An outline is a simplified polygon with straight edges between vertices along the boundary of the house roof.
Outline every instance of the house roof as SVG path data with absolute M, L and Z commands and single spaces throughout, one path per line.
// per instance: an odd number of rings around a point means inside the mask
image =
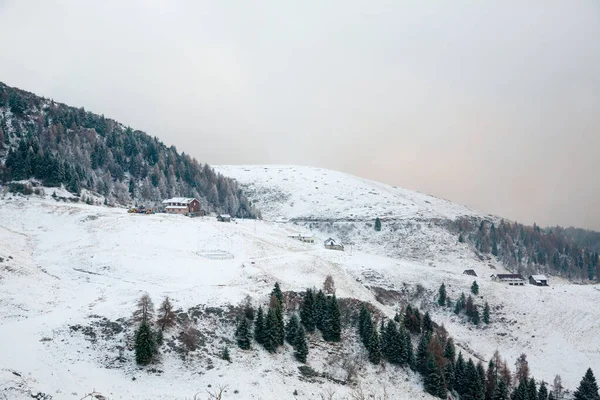
M 192 202 L 192 201 L 196 199 L 194 198 L 175 197 L 173 198 L 167 199 L 162 202 L 164 204 L 177 203 L 181 203 L 188 204 Z
M 473 276 L 477 276 L 475 271 L 472 269 L 466 269 L 468 270 L 464 270 L 463 274 L 471 275 Z
M 220 214 L 216 217 L 226 218 L 230 218 L 232 217 L 228 214 Z
M 165 209 L 188 209 L 188 207 L 186 206 L 169 206 L 165 207 Z
M 546 276 L 544 275 L 531 275 L 530 278 L 534 279 L 536 281 L 541 281 L 548 280 Z
M 330 238 L 329 238 L 323 242 L 326 244 L 332 245 L 336 245 L 338 244 L 334 239 Z
M 499 279 L 504 280 L 524 280 L 525 278 L 520 274 L 498 274 L 495 276 Z

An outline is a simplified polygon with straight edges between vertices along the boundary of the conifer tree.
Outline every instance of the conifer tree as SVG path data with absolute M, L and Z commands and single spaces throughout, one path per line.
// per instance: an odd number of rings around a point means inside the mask
M 315 300 L 313 291 L 311 289 L 307 289 L 304 295 L 303 301 L 301 305 L 300 312 L 300 316 L 302 324 L 307 332 L 314 332 L 316 326 L 315 323 Z
M 488 368 L 486 373 L 485 386 L 485 400 L 492 400 L 498 383 L 498 373 L 497 367 L 494 362 L 494 359 L 491 359 L 488 364 Z
M 473 308 L 471 319 L 472 323 L 475 325 L 479 325 L 480 321 L 480 317 L 478 309 L 476 305 L 474 305 Z
M 473 283 L 471 287 L 471 290 L 472 294 L 477 295 L 478 295 L 479 291 L 479 287 L 476 281 L 473 281 Z
M 509 400 L 508 388 L 507 387 L 506 383 L 502 380 L 500 380 L 497 385 L 494 392 L 492 400 Z
M 537 400 L 538 394 L 535 379 L 531 378 L 527 384 L 527 388 L 528 398 L 532 400 Z
M 452 338 L 448 338 L 446 341 L 444 349 L 443 357 L 447 359 L 450 363 L 454 364 L 456 355 L 455 354 L 455 347 Z
M 368 350 L 370 346 L 370 339 L 372 335 L 372 331 L 376 328 L 373 327 L 373 322 L 371 316 L 371 315 L 367 310 L 367 314 L 364 318 L 361 338 L 364 345 Z
M 449 391 L 453 391 L 454 389 L 455 379 L 454 364 L 451 362 L 447 362 L 444 367 L 444 380 L 446 384 L 446 386 Z
M 574 394 L 574 400 L 600 400 L 600 398 L 598 386 L 592 370 L 589 367 Z
M 242 317 L 239 324 L 236 332 L 236 336 L 238 347 L 244 350 L 250 349 L 251 344 L 252 334 L 249 321 L 244 317 Z
M 540 387 L 538 391 L 538 396 L 536 400 L 548 400 L 548 390 L 545 382 L 543 380 L 540 385 Z
M 425 366 L 423 373 L 424 379 L 424 385 L 425 391 L 431 394 L 440 398 L 445 399 L 447 394 L 443 383 L 442 378 L 439 372 L 438 367 L 432 354 L 429 354 L 426 361 Z
M 368 310 L 364 304 L 363 304 L 360 311 L 358 321 L 358 327 L 359 337 L 360 337 L 363 344 L 365 344 L 366 328 L 368 322 L 366 320 L 370 318 L 370 314 Z
M 405 333 L 405 338 L 404 342 L 406 351 L 406 362 L 411 369 L 411 370 L 415 371 L 417 367 L 416 357 L 415 356 L 410 333 L 406 330 Z
M 489 305 L 486 301 L 484 308 L 483 315 L 483 321 L 485 324 L 489 324 L 490 322 L 490 310 Z
M 423 332 L 433 332 L 433 323 L 430 316 L 429 312 L 426 312 L 423 318 Z
M 327 303 L 327 328 L 323 333 L 325 341 L 338 342 L 341 340 L 341 317 L 339 308 L 339 304 L 335 294 L 333 294 Z
M 315 324 L 317 329 L 323 332 L 324 326 L 324 320 L 327 316 L 328 309 L 327 304 L 327 299 L 325 295 L 322 290 L 319 290 L 315 298 Z
M 271 296 L 275 296 L 281 305 L 283 305 L 283 295 L 278 282 L 275 282 L 274 287 L 272 291 Z
M 446 304 L 446 290 L 445 285 L 446 284 L 442 283 L 439 289 L 438 294 L 438 305 L 441 306 L 445 306 Z
M 299 362 L 306 363 L 307 356 L 308 352 L 308 347 L 303 326 L 299 326 L 296 337 L 295 348 L 294 356 Z
M 296 314 L 293 314 L 290 318 L 285 328 L 285 339 L 289 344 L 293 346 L 296 342 L 300 326 L 298 318 Z
M 146 365 L 150 363 L 156 351 L 156 345 L 153 333 L 147 321 L 144 320 L 136 332 L 135 339 L 135 349 L 136 363 L 142 365 Z
M 262 306 L 259 306 L 255 322 L 254 333 L 254 337 L 258 344 L 264 344 L 265 336 L 265 320 Z
M 285 336 L 285 325 L 283 313 L 283 305 L 279 302 L 275 307 L 275 313 L 277 321 L 276 330 L 276 334 L 277 342 L 278 346 L 282 346 L 284 344 Z
M 485 396 L 484 387 L 480 376 L 475 365 L 471 359 L 469 359 L 466 364 L 465 372 L 467 385 L 465 392 L 469 399 L 478 400 L 484 400 Z
M 223 350 L 222 355 L 221 353 L 221 358 L 224 360 L 231 362 L 230 353 L 227 346 Z
M 464 293 L 461 293 L 461 295 L 457 301 L 455 305 L 454 313 L 457 315 L 466 307 L 466 298 Z
M 426 374 L 426 365 L 428 353 L 428 347 L 431 337 L 428 332 L 423 332 L 420 338 L 417 348 L 416 360 L 417 364 L 417 371 L 421 373 L 424 377 Z
M 379 217 L 378 216 L 375 220 L 375 222 L 374 227 L 375 231 L 381 231 L 381 221 Z
M 462 233 L 461 234 L 460 232 L 459 237 L 458 239 L 459 243 L 464 243 L 465 241 L 464 237 Z
M 382 352 L 384 356 L 390 363 L 395 364 L 401 364 L 400 352 L 399 333 L 395 323 L 390 320 L 386 326 L 383 334 L 382 332 L 383 341 L 384 345 L 382 349 Z M 404 337 L 401 337 L 402 341 L 404 341 Z
M 275 309 L 270 307 L 268 310 L 264 327 L 264 334 L 263 345 L 267 351 L 271 352 L 275 352 L 277 348 L 279 343 L 278 336 L 278 321 Z
M 459 352 L 455 366 L 455 381 L 454 385 L 455 389 L 461 396 L 465 393 L 467 387 L 468 381 L 467 383 L 466 366 L 461 352 Z
M 468 318 L 471 319 L 473 315 L 474 306 L 474 302 L 472 297 L 470 294 L 467 299 L 465 310 L 465 312 Z
M 381 361 L 381 350 L 379 334 L 377 329 L 373 329 L 371 336 L 369 348 L 369 361 L 374 364 L 379 364 Z

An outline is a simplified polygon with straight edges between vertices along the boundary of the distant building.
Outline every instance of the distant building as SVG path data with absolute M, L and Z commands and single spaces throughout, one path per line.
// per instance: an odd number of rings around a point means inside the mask
M 199 201 L 195 198 L 189 198 L 177 197 L 164 200 L 162 203 L 165 207 L 166 213 L 174 214 L 193 215 L 204 215 L 204 211 L 200 209 L 200 205 Z
M 338 250 L 342 251 L 344 250 L 344 246 L 340 244 L 337 243 L 334 239 L 330 238 L 328 238 L 324 243 L 324 247 L 327 249 L 334 250 Z
M 463 271 L 463 274 L 477 277 L 477 276 L 476 272 L 472 269 L 468 269 Z
M 217 216 L 217 220 L 220 222 L 231 222 L 231 216 L 228 214 L 220 214 L 218 215 Z
M 533 275 L 529 276 L 529 283 L 533 285 L 540 286 L 548 286 L 548 278 L 544 275 Z
M 499 274 L 495 275 L 490 276 L 493 280 L 501 282 L 506 283 L 511 286 L 522 286 L 524 285 L 526 281 L 524 277 L 520 274 Z
M 289 237 L 300 241 L 306 243 L 314 243 L 315 239 L 315 237 L 314 235 L 310 236 L 299 234 L 297 235 L 293 235 L 289 236 Z

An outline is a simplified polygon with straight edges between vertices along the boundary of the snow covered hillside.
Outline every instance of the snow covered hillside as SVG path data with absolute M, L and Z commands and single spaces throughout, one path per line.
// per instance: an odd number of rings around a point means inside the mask
M 438 199 L 325 170 L 296 167 L 219 167 L 218 171 L 238 179 L 262 211 L 266 221 L 241 220 L 221 224 L 212 217 L 194 218 L 165 214 L 133 215 L 120 208 L 97 207 L 45 198 L 5 195 L 0 202 L 0 391 L 12 399 L 24 399 L 40 391 L 58 399 L 79 399 L 94 389 L 111 399 L 187 399 L 226 384 L 226 399 L 315 399 L 329 390 L 336 392 L 334 399 L 348 399 L 353 388 L 330 379 L 302 377 L 289 347 L 274 356 L 261 349 L 239 351 L 233 341 L 234 327 L 226 323 L 229 315 L 248 295 L 254 305 L 265 304 L 275 281 L 280 282 L 283 291 L 301 291 L 308 287 L 320 287 L 328 273 L 334 277 L 338 297 L 368 301 L 390 318 L 407 301 L 431 312 L 434 321 L 443 323 L 463 353 L 486 362 L 497 348 L 511 366 L 521 353 L 527 353 L 533 376 L 549 382 L 559 373 L 566 387 L 574 389 L 587 367 L 600 367 L 599 287 L 574 285 L 553 279 L 550 287 L 509 287 L 489 280 L 489 274 L 503 270 L 493 259 L 479 260 L 466 245 L 457 243 L 456 238 L 433 220 L 476 214 L 468 209 Z M 176 330 L 166 334 L 160 362 L 146 369 L 136 367 L 130 345 L 133 329 L 129 321 L 136 300 L 147 291 L 156 303 L 168 295 L 182 314 L 192 315 L 203 334 L 200 349 L 187 355 L 180 353 L 175 341 Z M 420 377 L 399 367 L 375 368 L 366 362 L 356 378 L 367 392 L 381 395 L 384 387 L 391 398 L 432 398 L 423 392 Z M 435 306 L 435 292 L 443 281 L 454 300 L 463 292 L 468 293 L 473 277 L 461 274 L 466 267 L 476 270 L 480 289 L 477 304 L 488 301 L 492 309 L 491 325 L 476 327 L 448 310 Z M 328 345 L 314 337 L 309 338 L 309 366 L 341 380 L 340 358 L 366 355 L 363 348 Z M 323 240 L 341 233 L 354 243 L 343 252 L 323 249 Z M 316 234 L 316 243 L 302 243 L 289 237 L 300 232 Z M 376 233 L 370 224 L 376 215 L 384 218 L 383 230 Z M 221 360 L 218 353 L 229 343 L 232 363 Z M 341 332 L 344 337 L 355 337 L 354 329 Z M 335 224 L 320 219 L 346 219 Z

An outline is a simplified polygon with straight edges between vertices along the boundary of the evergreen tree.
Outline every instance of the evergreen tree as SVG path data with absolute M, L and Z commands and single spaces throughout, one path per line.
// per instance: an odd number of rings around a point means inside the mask
M 486 375 L 485 384 L 485 400 L 493 400 L 494 395 L 498 381 L 497 371 L 497 367 L 494 362 L 494 359 L 489 361 Z
M 283 305 L 283 295 L 278 282 L 275 282 L 274 287 L 272 291 L 271 296 L 275 296 L 281 305 Z
M 283 313 L 283 305 L 279 302 L 275 307 L 275 313 L 277 322 L 276 329 L 276 334 L 277 342 L 278 346 L 282 346 L 284 344 L 285 336 L 285 325 Z
M 508 387 L 507 389 L 506 383 L 502 380 L 500 380 L 497 385 L 494 392 L 492 400 L 508 400 L 509 398 Z
M 370 339 L 372 335 L 372 331 L 376 328 L 373 327 L 373 323 L 371 315 L 365 308 L 366 314 L 364 314 L 362 322 L 362 329 L 361 338 L 364 345 L 368 350 L 370 346 Z
M 264 327 L 264 334 L 263 345 L 267 351 L 271 352 L 275 352 L 277 348 L 279 343 L 278 336 L 278 319 L 274 308 L 270 308 L 268 310 Z
M 480 317 L 478 309 L 476 305 L 474 305 L 473 308 L 471 319 L 472 323 L 475 325 L 479 325 L 480 321 Z
M 438 305 L 441 306 L 445 306 L 446 304 L 446 292 L 445 285 L 446 284 L 442 283 L 439 289 L 438 294 Z
M 489 324 L 490 322 L 490 310 L 489 305 L 486 301 L 484 308 L 483 315 L 483 321 L 485 324 Z
M 341 339 L 341 317 L 339 308 L 339 304 L 334 293 L 328 300 L 327 305 L 327 324 L 326 328 L 323 332 L 324 340 L 334 342 L 339 342 Z M 373 329 L 374 331 L 377 329 Z
M 222 355 L 221 353 L 221 358 L 224 360 L 231 362 L 230 353 L 227 346 L 223 350 Z
M 264 344 L 265 336 L 265 322 L 263 310 L 262 306 L 259 306 L 256 319 L 255 322 L 254 333 L 254 337 L 258 344 Z
M 471 295 L 469 295 L 467 299 L 465 310 L 465 312 L 468 318 L 471 319 L 473 315 L 473 312 L 474 308 L 475 308 L 473 299 Z
M 308 347 L 303 326 L 299 326 L 296 337 L 295 348 L 294 356 L 299 362 L 306 363 L 307 356 L 308 352 Z
M 444 380 L 449 391 L 453 391 L 454 389 L 455 381 L 455 377 L 454 364 L 451 362 L 447 362 L 444 367 Z
M 381 221 L 378 216 L 375 220 L 375 231 L 381 231 Z
M 405 357 L 406 362 L 411 369 L 412 371 L 416 370 L 417 366 L 416 358 L 414 353 L 411 336 L 409 332 L 406 329 L 405 334 L 405 338 L 404 343 L 406 351 L 406 359 Z
M 527 388 L 528 398 L 531 400 L 537 400 L 538 394 L 535 379 L 531 378 L 527 384 Z
M 474 281 L 471 287 L 471 290 L 472 294 L 477 295 L 479 294 L 479 287 L 476 281 Z
M 315 321 L 316 328 L 323 332 L 323 324 L 326 317 L 327 311 L 327 299 L 325 295 L 322 290 L 319 290 L 315 298 L 315 305 L 314 309 Z
M 460 232 L 459 237 L 458 239 L 459 243 L 464 243 L 465 241 L 464 237 L 462 233 L 461 234 Z
M 423 332 L 420 338 L 417 348 L 416 360 L 417 364 L 417 371 L 421 373 L 424 377 L 426 374 L 426 365 L 428 353 L 428 347 L 431 337 L 430 332 Z
M 429 354 L 425 365 L 424 376 L 424 385 L 425 391 L 435 396 L 445 399 L 447 394 L 443 382 L 433 355 Z
M 252 334 L 249 321 L 244 317 L 242 317 L 238 326 L 236 333 L 237 344 L 241 349 L 246 350 L 250 349 L 252 337 Z
M 387 324 L 382 334 L 382 340 L 383 344 L 382 349 L 383 356 L 392 364 L 399 364 L 403 361 L 401 359 L 400 352 L 399 333 L 395 323 L 390 320 Z M 402 341 L 404 341 L 404 337 L 401 337 Z
M 373 329 L 371 336 L 369 348 L 369 361 L 374 364 L 379 364 L 381 361 L 381 350 L 379 334 L 376 329 Z
M 315 328 L 315 300 L 313 291 L 311 289 L 307 289 L 304 295 L 303 301 L 300 308 L 300 316 L 302 324 L 307 332 L 314 332 Z
M 466 307 L 466 298 L 464 293 L 461 293 L 461 295 L 457 301 L 455 305 L 454 313 L 457 315 Z
M 456 391 L 462 396 L 465 392 L 467 388 L 466 363 L 465 364 L 461 351 L 457 358 L 455 365 L 455 377 L 454 386 Z
M 433 323 L 430 317 L 430 316 L 429 312 L 426 312 L 423 318 L 423 332 L 433 332 Z
M 536 400 L 548 400 L 548 391 L 546 385 L 546 384 L 543 380 L 540 385 L 540 387 L 538 391 L 538 396 Z
M 289 320 L 285 328 L 285 339 L 289 344 L 293 346 L 296 342 L 299 330 L 300 324 L 297 315 L 293 314 Z
M 452 338 L 448 338 L 446 341 L 444 349 L 443 357 L 447 359 L 450 363 L 454 364 L 456 355 L 455 354 L 455 347 Z
M 466 364 L 465 372 L 467 385 L 465 392 L 466 398 L 473 400 L 484 400 L 485 396 L 484 387 L 480 374 L 477 370 L 477 368 L 471 359 L 469 359 Z
M 146 365 L 150 363 L 156 351 L 156 345 L 153 332 L 148 324 L 144 319 L 136 332 L 135 339 L 135 349 L 136 363 L 142 365 Z
M 599 389 L 595 378 L 591 368 L 589 368 L 581 381 L 579 386 L 574 394 L 574 400 L 600 400 Z

